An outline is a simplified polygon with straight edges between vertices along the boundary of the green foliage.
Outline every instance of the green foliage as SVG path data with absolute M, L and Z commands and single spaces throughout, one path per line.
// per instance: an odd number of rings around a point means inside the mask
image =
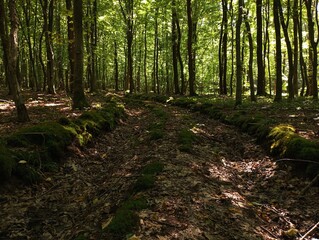
M 191 152 L 193 143 L 196 141 L 196 136 L 191 130 L 187 129 L 183 129 L 179 132 L 178 137 L 178 143 L 180 144 L 179 149 L 180 151 L 187 152 Z

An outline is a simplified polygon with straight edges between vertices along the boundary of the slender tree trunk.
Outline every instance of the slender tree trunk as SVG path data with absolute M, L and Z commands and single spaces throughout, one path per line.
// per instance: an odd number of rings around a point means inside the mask
M 238 0 L 238 16 L 236 24 L 236 78 L 236 100 L 235 105 L 237 106 L 242 104 L 242 68 L 241 49 L 241 29 L 243 10 L 243 0 Z
M 147 69 L 147 54 L 148 50 L 147 45 L 147 22 L 145 19 L 144 32 L 144 79 L 145 89 L 145 93 L 148 93 L 148 86 Z
M 74 69 L 74 65 L 75 51 L 73 41 L 74 43 L 74 32 L 73 15 L 69 14 L 68 13 L 67 19 L 67 23 L 68 39 L 68 43 L 69 67 L 70 69 L 68 79 L 69 77 L 69 84 L 66 84 L 66 90 L 67 92 L 71 92 L 73 91 L 74 75 L 75 74 Z M 72 0 L 66 0 L 66 8 L 69 13 L 73 10 L 72 5 Z
M 293 75 L 293 85 L 294 95 L 298 96 L 298 66 L 299 51 L 298 44 L 299 46 L 298 37 L 298 28 L 299 14 L 298 9 L 299 5 L 298 0 L 294 0 L 293 13 L 293 39 L 294 51 L 293 55 L 294 61 L 293 59 L 294 64 Z M 302 44 L 302 42 L 299 43 Z
M 83 109 L 89 106 L 84 93 L 83 82 L 83 28 L 82 24 L 83 12 L 83 5 L 82 0 L 73 0 L 73 9 L 74 31 L 74 47 L 75 51 L 74 62 L 74 76 L 73 93 L 72 97 L 73 103 L 73 109 Z
M 118 60 L 118 50 L 117 43 L 118 42 L 114 41 L 114 73 L 115 87 L 115 91 L 119 91 L 119 77 Z
M 178 52 L 177 54 L 178 48 L 178 41 L 177 34 L 178 36 L 177 29 L 177 23 L 176 1 L 174 0 L 172 2 L 172 53 L 173 71 L 174 93 L 176 94 L 180 94 L 179 82 L 178 65 Z
M 291 44 L 288 31 L 289 16 L 290 12 L 289 10 L 290 8 L 289 0 L 288 3 L 288 7 L 287 5 L 288 11 L 287 21 L 285 24 L 285 20 L 284 18 L 282 9 L 281 0 L 278 0 L 278 4 L 280 17 L 280 20 L 284 35 L 287 49 L 289 66 L 288 79 L 288 89 L 289 99 L 293 99 L 294 98 L 293 79 L 294 70 L 293 53 Z
M 228 31 L 228 16 L 227 14 L 228 10 L 227 8 L 228 2 L 227 0 L 223 0 L 222 2 L 223 10 L 223 14 L 221 28 L 220 34 L 219 53 L 219 91 L 220 95 L 226 95 L 227 93 L 227 86 L 226 82 L 227 72 L 227 51 Z
M 300 69 L 302 80 L 302 88 L 300 94 L 301 96 L 308 95 L 309 95 L 309 83 L 307 73 L 307 66 L 304 59 L 303 52 L 303 33 L 302 29 L 303 21 L 303 13 L 301 5 L 302 7 L 303 0 L 300 0 L 299 4 L 300 8 L 299 13 L 298 30 L 299 48 L 300 67 Z M 305 87 L 307 87 L 307 92 L 305 92 Z
M 256 101 L 255 90 L 254 86 L 253 71 L 253 61 L 254 53 L 253 48 L 254 48 L 253 44 L 253 40 L 251 32 L 251 28 L 249 22 L 247 18 L 248 13 L 246 14 L 245 15 L 245 23 L 247 34 L 248 39 L 249 43 L 249 65 L 248 76 L 250 87 L 250 95 L 251 101 Z
M 231 27 L 231 67 L 230 84 L 230 95 L 233 96 L 233 88 L 234 70 L 234 51 L 235 53 L 234 44 L 234 29 L 235 28 Z M 234 18 L 233 0 L 230 1 L 231 19 L 231 25 L 233 24 Z
M 20 122 L 25 122 L 30 120 L 28 114 L 27 108 L 26 107 L 22 95 L 21 97 L 17 76 L 17 69 L 18 47 L 18 33 L 19 27 L 18 22 L 18 18 L 16 10 L 16 0 L 9 0 L 8 3 L 9 12 L 10 28 L 10 33 L 7 32 L 6 8 L 3 0 L 0 0 L 0 35 L 3 48 L 4 56 L 4 64 L 8 65 L 3 67 L 5 67 L 6 78 L 11 90 L 12 97 L 17 111 L 17 120 Z
M 266 95 L 265 86 L 265 68 L 263 58 L 263 41 L 262 37 L 263 33 L 262 14 L 262 4 L 263 6 L 262 0 L 256 0 L 256 9 L 257 29 L 257 65 L 258 69 L 257 88 L 257 95 L 262 96 Z
M 178 35 L 177 40 L 177 55 L 179 64 L 181 84 L 181 95 L 184 95 L 186 92 L 186 87 L 184 71 L 184 65 L 181 53 L 181 41 L 182 35 L 180 26 L 178 17 L 176 20 L 177 32 Z
M 53 16 L 54 0 L 40 0 L 41 4 L 43 13 L 43 21 L 44 19 L 43 27 L 45 36 L 46 52 L 47 57 L 46 76 L 47 92 L 50 94 L 55 94 L 54 77 L 54 56 L 52 39 L 53 23 Z
M 196 64 L 195 62 L 196 58 L 194 46 L 193 46 L 195 42 L 196 38 L 196 20 L 195 22 L 193 18 L 192 5 L 191 0 L 187 0 L 187 10 L 188 30 L 188 38 L 187 42 L 188 58 L 189 81 L 189 96 L 193 96 L 197 95 L 195 89 L 196 69 Z
M 273 9 L 274 23 L 275 27 L 276 41 L 276 90 L 275 101 L 281 101 L 282 99 L 282 66 L 281 47 L 281 32 L 280 28 L 279 9 L 279 0 L 274 0 Z
M 311 47 L 310 52 L 312 52 L 312 77 L 311 81 L 312 85 L 312 93 L 311 93 L 314 99 L 317 100 L 318 98 L 318 91 L 317 74 L 318 56 L 318 52 L 317 48 L 319 39 L 315 40 L 315 25 L 314 21 L 316 21 L 318 28 L 318 18 L 317 5 L 317 1 L 315 1 L 315 15 L 316 20 L 314 20 L 313 13 L 313 1 L 311 0 L 305 0 L 306 9 L 307 9 L 308 30 L 309 35 L 309 39 Z

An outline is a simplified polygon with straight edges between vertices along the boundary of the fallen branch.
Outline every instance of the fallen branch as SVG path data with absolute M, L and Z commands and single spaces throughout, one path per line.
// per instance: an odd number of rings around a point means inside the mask
M 319 226 L 319 222 L 317 223 L 305 234 L 299 239 L 302 240 L 304 239 L 309 235 Z

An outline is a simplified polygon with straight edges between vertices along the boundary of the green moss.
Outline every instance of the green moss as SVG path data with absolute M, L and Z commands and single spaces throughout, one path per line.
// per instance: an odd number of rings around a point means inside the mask
M 11 177 L 12 171 L 15 165 L 15 162 L 9 150 L 5 147 L 3 142 L 1 142 L 0 145 L 0 181 L 4 181 L 9 179 Z
M 125 238 L 125 236 L 137 229 L 139 224 L 139 218 L 135 211 L 138 211 L 144 209 L 147 207 L 147 201 L 143 198 L 139 198 L 141 199 L 128 199 L 130 200 L 124 202 L 121 207 L 117 210 L 111 222 L 106 229 L 106 232 L 110 233 L 112 235 L 112 239 L 121 239 Z
M 183 129 L 179 132 L 178 137 L 178 143 L 180 144 L 179 149 L 181 151 L 186 152 L 190 152 L 192 150 L 192 146 L 193 144 L 196 140 L 196 136 L 191 130 L 187 129 Z
M 271 145 L 270 150 L 272 154 L 281 156 L 285 156 L 287 149 L 287 147 L 291 140 L 297 137 L 297 133 L 296 135 L 295 130 L 291 125 L 279 125 L 273 128 L 272 128 L 268 136 L 268 138 L 271 143 Z
M 155 176 L 151 174 L 145 174 L 140 176 L 135 183 L 133 188 L 135 192 L 139 192 L 142 191 L 147 190 L 153 187 L 155 183 Z
M 145 166 L 142 170 L 142 174 L 157 174 L 163 171 L 164 167 L 164 164 L 160 162 L 153 162 Z
M 304 138 L 297 136 L 296 136 L 292 139 L 291 139 L 287 145 L 287 149 L 285 155 L 286 157 L 304 159 L 306 160 L 319 161 L 319 147 L 318 143 L 313 142 Z

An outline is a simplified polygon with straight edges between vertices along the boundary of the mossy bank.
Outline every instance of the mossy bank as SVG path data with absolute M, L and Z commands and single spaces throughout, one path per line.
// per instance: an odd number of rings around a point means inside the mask
M 70 119 L 63 117 L 56 121 L 43 122 L 33 126 L 23 128 L 12 134 L 3 138 L 0 148 L 0 173 L 2 182 L 9 180 L 13 175 L 27 183 L 33 183 L 42 180 L 43 172 L 50 171 L 58 170 L 58 164 L 62 162 L 63 157 L 67 152 L 67 147 L 72 144 L 82 147 L 90 142 L 96 136 L 103 132 L 112 130 L 116 125 L 117 121 L 125 115 L 123 105 L 113 102 L 108 102 L 102 107 L 84 112 L 81 116 L 75 119 Z

